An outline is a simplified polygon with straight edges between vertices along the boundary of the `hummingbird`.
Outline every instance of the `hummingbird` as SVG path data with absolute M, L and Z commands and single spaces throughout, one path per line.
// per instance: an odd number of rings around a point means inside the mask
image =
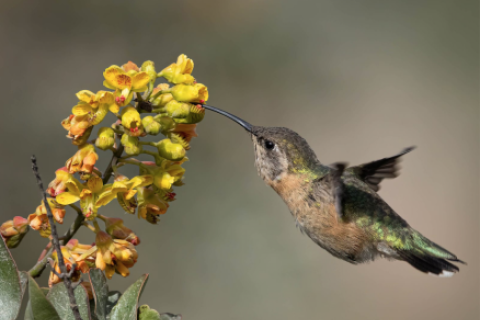
M 407 148 L 396 155 L 349 168 L 346 163 L 340 162 L 329 165 L 322 164 L 305 139 L 289 128 L 255 126 L 228 112 L 209 105 L 201 105 L 206 109 L 223 115 L 242 126 L 250 135 L 253 143 L 256 169 L 260 177 L 282 198 L 294 218 L 298 228 L 318 245 L 336 257 L 353 264 L 360 264 L 380 258 L 405 261 L 421 272 L 442 277 L 450 277 L 460 270 L 454 263 L 464 263 L 457 256 L 430 240 L 414 229 L 383 200 L 377 192 L 383 179 L 394 178 L 398 175 L 398 163 L 401 157 L 415 148 Z

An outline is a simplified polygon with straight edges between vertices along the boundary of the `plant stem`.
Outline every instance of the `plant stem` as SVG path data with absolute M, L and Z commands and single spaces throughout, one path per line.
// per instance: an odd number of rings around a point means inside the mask
M 37 180 L 38 185 L 43 197 L 44 205 L 46 209 L 50 225 L 53 244 L 58 257 L 58 264 L 61 271 L 61 279 L 63 278 L 64 283 L 67 290 L 70 302 L 70 307 L 74 316 L 76 320 L 82 320 L 76 300 L 70 277 L 67 272 L 67 269 L 64 262 L 64 258 L 62 253 L 54 219 L 50 206 L 47 199 L 47 195 L 43 187 L 43 185 L 38 169 L 35 156 L 32 156 L 32 168 Z
M 135 165 L 148 170 L 151 169 L 150 167 L 137 160 L 131 160 L 121 159 L 120 162 L 122 163 Z
M 113 170 L 113 165 L 115 165 L 118 159 L 121 157 L 124 150 L 124 146 L 120 144 L 116 151 L 113 155 L 111 160 L 108 165 L 103 176 L 103 184 L 107 184 L 112 174 Z

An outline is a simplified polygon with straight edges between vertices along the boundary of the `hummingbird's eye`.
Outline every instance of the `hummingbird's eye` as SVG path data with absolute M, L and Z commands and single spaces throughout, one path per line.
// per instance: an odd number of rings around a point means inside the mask
M 271 150 L 275 147 L 275 145 L 272 141 L 266 140 L 265 139 L 264 144 L 266 149 Z

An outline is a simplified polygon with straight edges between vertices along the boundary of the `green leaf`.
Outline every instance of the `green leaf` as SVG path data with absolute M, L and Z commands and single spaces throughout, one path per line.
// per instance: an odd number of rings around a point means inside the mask
M 122 295 L 121 292 L 117 291 L 110 291 L 108 294 L 106 306 L 106 311 L 107 315 L 110 315 L 111 312 L 114 307 Z
M 20 282 L 21 288 L 21 290 L 22 300 L 26 289 L 26 286 L 28 282 L 28 273 L 24 271 L 20 272 L 19 273 Z
M 89 301 L 90 309 L 91 319 L 94 320 L 99 320 L 95 313 L 95 303 L 94 299 L 92 299 Z
M 137 320 L 137 315 L 138 301 L 141 294 L 144 286 L 148 278 L 148 274 L 145 274 L 128 288 L 121 297 L 115 307 L 114 307 L 110 316 L 110 320 Z
M 139 315 L 138 319 L 141 320 L 160 320 L 160 314 L 154 309 L 149 309 L 151 308 L 147 305 L 143 305 L 138 308 Z
M 31 319 L 38 320 L 61 320 L 55 309 L 45 296 L 43 291 L 31 276 L 29 276 L 29 293 L 30 301 L 29 301 L 31 313 Z
M 19 275 L 18 274 L 18 270 L 14 261 L 8 249 L 4 239 L 0 236 L 2 239 L 0 242 L 0 314 L 0 320 L 5 320 L 16 319 L 21 306 L 22 299 L 22 295 Z
M 31 302 L 29 299 L 26 308 L 24 320 L 34 320 L 33 314 L 31 306 Z M 39 288 L 46 297 L 47 292 L 48 294 L 49 289 L 47 288 Z M 25 275 L 27 278 L 27 283 L 29 277 L 28 273 L 22 271 L 20 274 L 20 278 L 22 279 L 22 274 L 26 274 Z M 46 289 L 48 290 L 45 290 Z
M 46 297 L 51 303 L 55 309 L 62 320 L 76 320 L 70 307 L 70 302 L 67 289 L 64 283 L 62 282 L 51 287 L 49 292 Z M 84 285 L 78 284 L 74 290 L 74 293 L 81 317 L 85 320 L 90 319 L 90 308 L 87 290 L 82 286 Z
M 33 314 L 31 306 L 31 304 L 30 300 L 29 300 L 26 307 L 24 318 L 24 320 L 34 320 Z
M 169 313 L 164 313 L 160 315 L 160 320 L 181 320 L 182 318 L 182 316 L 181 315 L 177 315 Z
M 94 296 L 95 304 L 94 314 L 98 320 L 106 320 L 107 312 L 107 305 L 108 293 L 109 293 L 107 284 L 106 279 L 103 272 L 99 269 L 91 269 L 89 273 L 90 282 L 92 286 L 93 296 Z

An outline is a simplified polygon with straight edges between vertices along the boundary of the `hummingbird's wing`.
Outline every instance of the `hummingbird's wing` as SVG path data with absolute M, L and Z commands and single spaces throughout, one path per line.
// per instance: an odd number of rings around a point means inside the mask
M 347 163 L 342 163 L 338 162 L 330 165 L 331 169 L 329 173 L 314 181 L 313 180 L 313 184 L 317 190 L 321 190 L 325 191 L 329 198 L 334 201 L 335 209 L 339 217 L 342 217 L 343 213 L 343 203 L 345 188 L 342 178 L 344 171 L 347 166 Z
M 363 181 L 373 190 L 377 192 L 380 188 L 380 183 L 383 179 L 388 178 L 394 178 L 398 176 L 398 169 L 399 158 L 413 150 L 416 147 L 410 147 L 405 149 L 400 153 L 394 156 L 374 161 L 361 165 L 348 168 L 347 171 L 351 172 L 359 179 Z

